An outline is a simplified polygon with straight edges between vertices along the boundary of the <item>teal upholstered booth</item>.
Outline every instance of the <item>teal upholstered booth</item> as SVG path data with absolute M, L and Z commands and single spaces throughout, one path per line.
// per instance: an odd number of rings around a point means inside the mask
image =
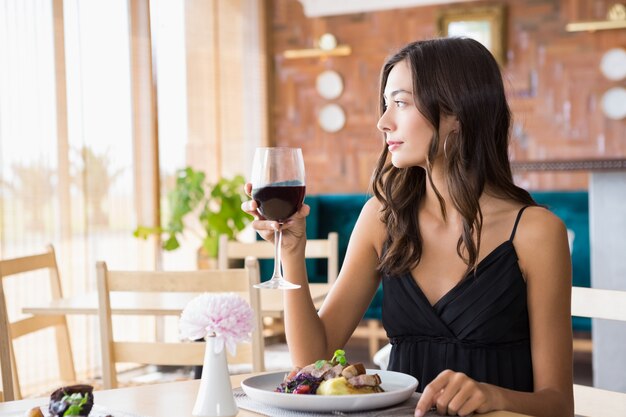
M 540 204 L 544 205 L 562 219 L 568 229 L 572 230 L 573 242 L 572 256 L 573 268 L 573 283 L 577 286 L 590 287 L 590 257 L 588 195 L 587 191 L 537 191 L 531 193 L 534 199 Z M 344 258 L 351 233 L 362 208 L 369 197 L 365 194 L 321 194 L 319 195 L 307 195 L 305 201 L 311 208 L 311 212 L 307 220 L 307 236 L 312 239 L 319 238 L 325 238 L 332 230 L 339 233 L 339 262 L 340 268 Z M 307 270 L 310 282 L 326 282 L 326 262 L 321 260 L 307 260 Z M 366 314 L 365 318 L 381 318 L 382 291 L 380 287 Z M 590 320 L 582 318 L 574 318 L 574 330 L 588 331 L 591 325 Z M 262 267 L 262 279 L 268 279 L 271 274 L 272 261 L 265 261 Z
M 538 191 L 532 193 L 533 198 L 540 204 L 544 205 L 560 218 L 565 224 L 569 231 L 572 257 L 573 286 L 590 287 L 590 247 L 589 224 L 589 210 L 588 193 L 584 191 Z M 573 317 L 573 329 L 579 331 L 591 331 L 591 318 Z

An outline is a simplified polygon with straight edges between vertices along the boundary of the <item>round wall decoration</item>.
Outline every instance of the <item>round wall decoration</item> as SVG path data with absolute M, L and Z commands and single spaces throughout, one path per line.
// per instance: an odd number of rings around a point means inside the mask
M 611 119 L 618 120 L 622 119 L 626 117 L 626 89 L 621 87 L 613 87 L 605 92 L 602 97 L 602 109 L 605 116 Z
M 326 70 L 318 75 L 316 82 L 316 89 L 320 96 L 326 99 L 333 99 L 339 97 L 343 91 L 343 81 L 340 75 L 336 71 L 330 70 Z
M 617 81 L 626 78 L 626 50 L 622 48 L 614 48 L 607 51 L 603 56 L 601 60 L 600 67 L 601 71 L 606 78 L 613 81 Z
M 337 41 L 335 37 L 335 36 L 330 33 L 324 33 L 320 38 L 318 44 L 319 44 L 319 48 L 325 50 L 331 50 L 337 47 Z
M 336 132 L 340 130 L 344 127 L 346 120 L 345 112 L 340 105 L 336 104 L 326 104 L 320 111 L 318 115 L 318 122 L 320 126 L 324 131 L 332 133 Z

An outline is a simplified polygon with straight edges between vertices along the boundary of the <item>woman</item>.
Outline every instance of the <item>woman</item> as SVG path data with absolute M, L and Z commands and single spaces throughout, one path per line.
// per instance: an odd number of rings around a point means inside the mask
M 502 409 L 537 416 L 573 416 L 572 371 L 572 343 L 570 316 L 571 270 L 566 230 L 562 222 L 547 210 L 536 205 L 528 193 L 513 184 L 507 152 L 511 117 L 498 65 L 486 48 L 472 39 L 447 38 L 410 43 L 387 61 L 382 70 L 379 130 L 384 133 L 385 144 L 373 176 L 374 197 L 366 203 L 355 226 L 339 277 L 318 314 L 309 295 L 304 261 L 306 205 L 284 225 L 282 260 L 285 276 L 303 288 L 285 292 L 285 321 L 287 340 L 295 364 L 306 364 L 331 355 L 334 349 L 344 346 L 359 322 L 383 279 L 383 324 L 393 346 L 388 369 L 412 374 L 418 378 L 422 394 L 414 414 L 421 417 L 432 405 L 443 415 L 463 415 Z M 258 217 L 253 226 L 266 239 L 271 241 L 276 223 L 259 218 L 255 201 L 244 203 L 244 210 Z

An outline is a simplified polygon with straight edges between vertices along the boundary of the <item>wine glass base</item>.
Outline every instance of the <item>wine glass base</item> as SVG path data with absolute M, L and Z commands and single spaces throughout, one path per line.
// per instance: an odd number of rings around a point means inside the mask
M 297 289 L 301 287 L 300 285 L 291 283 L 283 279 L 271 279 L 271 280 L 258 284 L 253 285 L 255 288 L 266 289 L 277 289 L 284 290 L 293 289 Z

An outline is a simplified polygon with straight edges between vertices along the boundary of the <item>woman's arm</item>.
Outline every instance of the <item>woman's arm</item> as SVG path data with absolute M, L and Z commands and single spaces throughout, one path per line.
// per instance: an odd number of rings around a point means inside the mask
M 479 383 L 460 373 L 445 370 L 426 387 L 416 409 L 416 415 L 423 415 L 431 405 L 436 405 L 440 412 L 452 412 L 466 415 L 474 411 L 481 412 L 496 410 L 507 410 L 535 416 L 553 417 L 558 416 L 573 417 L 572 335 L 571 330 L 571 263 L 565 225 L 554 215 L 541 207 L 529 207 L 522 216 L 514 242 L 520 266 L 527 283 L 527 295 L 534 380 L 534 392 L 529 393 L 514 391 L 487 384 Z
M 573 369 L 571 303 L 572 269 L 566 227 L 556 215 L 541 207 L 532 207 L 527 209 L 521 219 L 515 244 L 519 259 L 519 263 L 527 282 L 527 294 L 534 381 L 534 395 L 532 401 L 512 399 L 510 409 L 523 411 L 528 407 L 528 414 L 536 415 L 569 416 L 573 415 Z
M 380 204 L 374 199 L 370 199 L 365 205 L 353 230 L 343 264 L 338 278 L 326 298 L 318 314 L 311 299 L 307 278 L 304 253 L 306 244 L 305 227 L 305 219 L 309 209 L 306 205 L 283 226 L 283 237 L 282 260 L 284 275 L 290 282 L 300 284 L 302 288 L 284 291 L 286 336 L 292 360 L 295 365 L 303 366 L 323 358 L 330 358 L 334 350 L 343 347 L 355 329 L 372 299 L 380 282 L 376 269 L 385 231 L 379 216 Z M 255 220 L 252 226 L 267 240 L 273 240 L 273 226 L 277 223 L 265 220 Z M 256 216 L 256 203 L 250 201 L 244 204 L 244 210 Z
M 318 315 L 324 326 L 326 336 L 325 357 L 330 357 L 335 349 L 343 347 L 349 339 L 368 308 L 380 284 L 380 275 L 377 270 L 379 259 L 386 233 L 386 229 L 380 219 L 380 204 L 375 198 L 371 198 L 364 206 L 352 232 L 345 257 L 337 280 L 322 306 Z

